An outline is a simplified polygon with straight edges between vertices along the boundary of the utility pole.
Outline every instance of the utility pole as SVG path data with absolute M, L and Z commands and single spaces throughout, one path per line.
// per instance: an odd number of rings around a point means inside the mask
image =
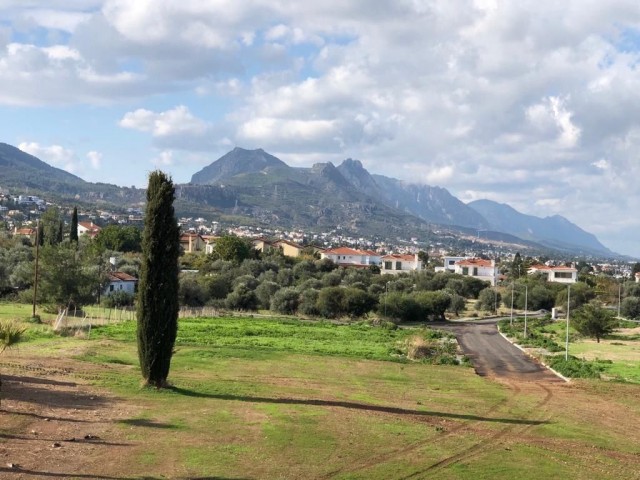
M 621 312 L 621 290 L 622 284 L 619 284 L 618 304 L 618 308 L 617 313 L 618 318 L 620 318 Z

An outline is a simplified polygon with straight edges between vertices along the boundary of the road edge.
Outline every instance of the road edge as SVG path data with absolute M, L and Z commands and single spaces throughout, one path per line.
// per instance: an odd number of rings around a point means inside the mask
M 567 383 L 571 383 L 571 379 L 568 377 L 566 377 L 548 365 L 537 357 L 533 355 L 526 350 L 518 344 L 510 340 L 507 336 L 502 333 L 497 325 L 496 325 L 498 333 L 506 340 L 517 348 L 525 354 L 538 362 L 542 365 L 547 369 Z

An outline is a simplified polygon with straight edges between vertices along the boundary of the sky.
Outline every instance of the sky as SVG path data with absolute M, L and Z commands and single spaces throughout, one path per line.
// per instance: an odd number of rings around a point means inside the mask
M 445 188 L 465 202 L 483 198 L 506 203 L 524 213 L 543 217 L 559 214 L 594 234 L 613 251 L 640 257 L 640 10 L 636 0 L 325 0 L 318 2 L 267 0 L 0 0 L 0 139 L 89 181 L 144 187 L 150 172 L 159 167 L 180 183 L 233 148 L 262 148 L 294 167 L 357 158 L 372 173 Z

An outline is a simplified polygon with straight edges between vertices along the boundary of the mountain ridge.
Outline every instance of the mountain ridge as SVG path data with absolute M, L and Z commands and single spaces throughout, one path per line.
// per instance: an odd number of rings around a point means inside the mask
M 383 239 L 419 237 L 429 236 L 435 226 L 446 232 L 460 232 L 466 242 L 474 242 L 474 231 L 482 232 L 499 242 L 501 238 L 516 245 L 512 238 L 519 239 L 532 248 L 537 245 L 544 249 L 602 255 L 616 255 L 599 242 L 596 237 L 558 215 L 542 218 L 522 214 L 506 204 L 496 209 L 494 203 L 463 203 L 445 188 L 411 183 L 368 172 L 361 161 L 348 158 L 337 166 L 330 162 L 321 162 L 309 167 L 293 167 L 261 149 L 248 150 L 237 147 L 194 174 L 189 184 L 177 184 L 177 204 L 182 212 L 211 213 L 218 216 L 249 217 L 262 224 L 309 228 L 321 227 L 349 231 L 359 236 Z M 39 189 L 73 198 L 77 201 L 130 206 L 144 201 L 144 190 L 85 181 L 79 177 L 51 166 L 11 145 L 0 143 L 0 186 Z
M 526 240 L 531 240 L 556 249 L 566 249 L 572 247 L 580 247 L 589 251 L 599 251 L 605 254 L 613 253 L 606 247 L 592 234 L 577 226 L 561 215 L 555 215 L 544 217 L 538 217 L 521 213 L 509 205 L 489 200 L 483 199 L 470 202 L 468 205 L 483 215 L 493 229 L 507 233 Z

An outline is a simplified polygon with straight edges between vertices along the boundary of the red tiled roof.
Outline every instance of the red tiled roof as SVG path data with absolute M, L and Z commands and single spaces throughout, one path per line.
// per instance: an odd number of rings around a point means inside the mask
M 303 249 L 304 247 L 291 241 L 283 239 L 280 239 L 273 242 L 274 245 L 285 244 L 286 244 L 295 248 Z
M 455 265 L 466 266 L 492 267 L 496 265 L 492 265 L 492 261 L 490 260 L 478 259 L 464 259 L 466 260 L 461 260 L 456 262 Z
M 122 272 L 110 272 L 109 271 L 108 276 L 109 281 L 113 282 L 122 281 L 138 281 L 138 279 L 126 273 Z
M 338 247 L 338 248 L 326 250 L 324 252 L 325 255 L 342 255 L 375 256 L 380 256 L 375 252 L 367 250 L 357 250 L 347 247 Z
M 415 256 L 410 254 L 389 254 L 382 257 L 383 260 L 398 260 L 409 261 L 413 261 L 415 260 Z
M 94 231 L 97 232 L 101 230 L 101 228 L 97 225 L 91 222 L 78 222 L 78 226 L 81 226 L 90 231 Z

